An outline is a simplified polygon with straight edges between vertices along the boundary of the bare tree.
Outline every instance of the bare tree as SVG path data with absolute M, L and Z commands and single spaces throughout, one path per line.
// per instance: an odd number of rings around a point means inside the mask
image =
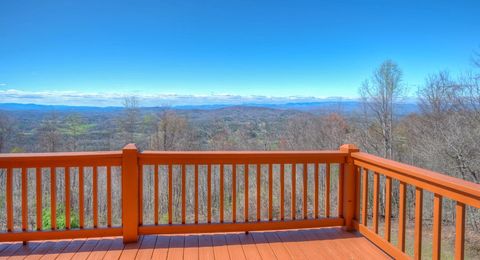
M 475 52 L 473 62 L 475 70 L 465 75 L 461 79 L 462 93 L 461 98 L 457 100 L 462 110 L 466 111 L 470 111 L 469 116 L 471 116 L 471 120 L 473 120 L 480 124 L 480 52 Z
M 150 147 L 156 150 L 162 150 L 166 151 L 173 150 L 186 149 L 188 145 L 188 141 L 189 131 L 187 120 L 185 118 L 178 115 L 172 110 L 163 111 L 156 126 Z
M 374 122 L 378 127 L 379 132 L 382 139 L 383 147 L 383 156 L 387 158 L 393 158 L 393 146 L 394 138 L 393 134 L 394 120 L 394 105 L 406 94 L 406 86 L 402 82 L 402 71 L 396 63 L 390 60 L 387 60 L 380 65 L 374 72 L 371 78 L 365 81 L 360 89 L 360 95 L 369 112 L 373 113 Z
M 418 92 L 419 104 L 421 108 L 421 114 L 407 117 L 402 120 L 406 130 L 405 134 L 408 150 L 406 151 L 411 157 L 408 162 L 422 167 L 427 168 L 460 178 L 479 183 L 480 179 L 480 147 L 480 123 L 477 112 L 476 107 L 480 107 L 480 103 L 476 103 L 475 88 L 475 79 L 471 74 L 457 81 L 453 80 L 444 71 L 427 78 L 426 83 Z M 479 212 L 468 208 L 466 213 L 470 216 L 468 222 L 476 230 L 480 229 Z M 453 225 L 454 213 L 454 206 L 447 203 L 444 213 L 450 215 L 444 219 Z
M 138 131 L 139 126 L 140 122 L 140 116 L 139 101 L 137 97 L 133 96 L 129 97 L 126 97 L 123 102 L 124 110 L 122 115 L 119 120 L 119 126 L 123 139 L 125 143 L 130 143 L 135 142 L 135 135 Z
M 419 102 L 419 106 L 423 113 L 436 117 L 440 117 L 444 113 L 453 111 L 455 103 L 454 101 L 455 93 L 458 89 L 458 85 L 454 81 L 450 79 L 449 73 L 446 71 L 442 71 L 437 74 L 432 74 L 427 77 L 425 86 L 419 89 L 418 94 Z
M 52 113 L 42 120 L 38 129 L 37 128 L 37 133 L 39 140 L 40 150 L 50 152 L 55 152 L 60 150 L 61 146 L 61 138 L 62 136 L 60 130 L 60 121 L 57 112 L 50 112 Z
M 296 116 L 288 119 L 286 123 L 285 133 L 284 134 L 287 146 L 289 150 L 310 150 L 315 148 L 320 141 L 316 138 L 320 136 L 317 134 L 318 126 L 318 122 L 313 116 L 307 115 L 302 115 L 300 116 Z
M 2 152 L 6 152 L 7 145 L 7 141 L 11 135 L 12 133 L 12 119 L 5 113 L 1 111 L 0 112 L 0 153 Z

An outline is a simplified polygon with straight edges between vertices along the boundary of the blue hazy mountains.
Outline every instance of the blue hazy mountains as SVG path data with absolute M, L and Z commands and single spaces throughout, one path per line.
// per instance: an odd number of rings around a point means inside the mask
M 294 110 L 315 113 L 319 113 L 338 112 L 344 114 L 349 114 L 358 111 L 362 108 L 362 103 L 357 100 L 324 100 L 326 101 L 310 102 L 273 103 L 247 103 L 231 105 L 233 104 L 215 104 L 185 105 L 167 106 L 172 109 L 183 110 L 212 110 L 233 107 L 238 109 L 245 108 L 245 109 L 264 108 L 283 110 Z M 90 111 L 101 112 L 112 112 L 119 111 L 123 109 L 121 106 L 104 106 L 100 107 L 96 106 L 79 106 L 57 105 L 25 104 L 17 103 L 0 103 L 0 110 L 9 111 L 41 111 L 45 112 L 49 111 L 66 112 L 86 112 Z M 413 101 L 396 104 L 397 112 L 398 115 L 405 115 L 416 112 L 418 109 L 417 104 Z M 141 107 L 141 109 L 146 111 L 166 108 L 166 106 L 159 105 L 157 106 L 149 106 Z

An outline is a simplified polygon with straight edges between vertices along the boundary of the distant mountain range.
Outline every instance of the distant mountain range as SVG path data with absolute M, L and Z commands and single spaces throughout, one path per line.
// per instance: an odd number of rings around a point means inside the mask
M 146 111 L 163 109 L 168 108 L 179 110 L 212 110 L 233 107 L 266 108 L 282 110 L 294 110 L 315 113 L 337 112 L 344 113 L 349 113 L 357 111 L 361 108 L 361 102 L 357 100 L 324 100 L 326 101 L 310 102 L 295 102 L 279 104 L 279 103 L 272 104 L 266 103 L 246 103 L 238 105 L 226 104 L 217 104 L 207 105 L 203 104 L 199 105 L 182 105 L 166 107 L 165 106 L 149 107 L 141 107 L 141 109 Z M 122 110 L 123 108 L 119 106 L 109 106 L 105 107 L 89 106 L 48 105 L 34 104 L 8 103 L 0 103 L 0 110 L 9 111 L 38 111 L 77 112 L 82 112 L 95 111 L 112 112 Z M 418 111 L 418 107 L 416 103 L 412 101 L 396 104 L 397 110 L 399 115 L 405 115 Z

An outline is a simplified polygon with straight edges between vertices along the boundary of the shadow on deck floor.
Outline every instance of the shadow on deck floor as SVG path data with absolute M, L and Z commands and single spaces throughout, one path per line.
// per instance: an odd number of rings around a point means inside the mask
M 24 246 L 21 242 L 9 243 L 0 243 L 0 258 L 17 259 L 154 259 L 290 259 L 391 259 L 384 252 L 358 233 L 345 232 L 340 228 L 329 228 L 273 231 L 242 233 L 190 234 L 172 235 L 148 235 L 139 237 L 138 242 L 124 245 L 121 237 L 63 240 L 41 241 L 33 241 Z

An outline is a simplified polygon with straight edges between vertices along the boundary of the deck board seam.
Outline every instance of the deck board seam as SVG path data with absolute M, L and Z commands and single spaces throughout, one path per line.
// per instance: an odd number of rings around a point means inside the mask
M 57 259 L 64 253 L 64 252 L 66 248 L 75 241 L 81 241 L 81 245 L 79 245 L 77 249 L 76 248 L 75 252 L 72 252 L 74 256 L 77 251 L 78 253 L 78 250 L 82 247 L 86 240 L 87 239 L 82 239 L 80 240 L 71 240 L 69 244 L 60 252 L 62 253 L 59 253 L 57 257 L 54 258 Z

